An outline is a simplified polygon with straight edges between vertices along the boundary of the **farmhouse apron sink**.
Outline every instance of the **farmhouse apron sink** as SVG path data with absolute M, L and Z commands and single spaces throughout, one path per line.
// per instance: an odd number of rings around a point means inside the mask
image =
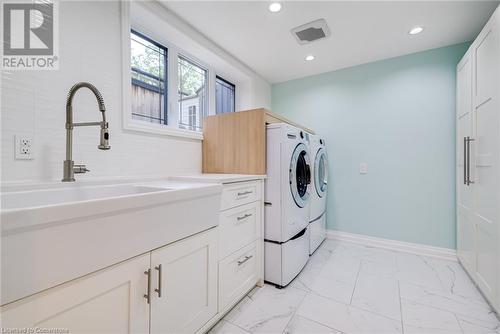
M 106 267 L 205 230 L 217 225 L 222 185 L 168 181 L 148 181 L 131 183 L 93 183 L 55 184 L 40 186 L 13 186 L 2 189 L 1 198 L 2 203 L 1 220 L 1 305 L 8 303 Z

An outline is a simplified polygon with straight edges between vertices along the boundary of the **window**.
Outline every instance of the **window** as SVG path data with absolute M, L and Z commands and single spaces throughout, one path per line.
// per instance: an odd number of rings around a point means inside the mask
M 168 124 L 167 101 L 167 48 L 164 47 L 139 33 L 132 30 L 130 35 L 131 41 L 131 107 L 132 119 L 147 122 L 163 124 Z
M 190 129 L 193 130 L 193 127 L 196 126 L 196 106 L 194 105 L 190 106 L 189 106 L 188 112 L 189 122 Z
M 218 114 L 230 112 L 235 112 L 235 85 L 220 77 L 216 75 L 216 113 Z
M 208 94 L 207 83 L 208 71 L 202 68 L 193 62 L 179 55 L 178 62 L 178 91 L 179 113 L 179 127 L 185 129 L 196 131 L 200 131 L 202 127 L 202 120 L 204 116 L 208 115 Z

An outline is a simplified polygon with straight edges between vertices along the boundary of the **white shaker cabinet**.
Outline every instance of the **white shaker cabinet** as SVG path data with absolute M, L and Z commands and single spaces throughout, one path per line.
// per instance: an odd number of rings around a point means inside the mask
M 144 295 L 147 287 L 147 276 L 143 273 L 150 265 L 150 255 L 146 254 L 64 284 L 2 307 L 1 322 L 3 328 L 56 328 L 67 329 L 71 333 L 149 333 L 149 306 L 145 301 Z
M 468 140 L 473 137 L 472 86 L 472 58 L 469 51 L 457 66 L 457 119 L 456 123 L 457 145 L 456 144 L 457 171 L 456 175 L 457 181 L 457 254 L 463 264 L 468 270 L 472 271 L 475 266 L 474 244 L 475 242 L 474 238 L 475 232 L 473 217 L 473 188 L 468 183 L 467 179 L 468 165 L 468 154 L 467 150 L 469 146 Z
M 58 328 L 67 329 L 72 333 L 195 333 L 217 314 L 217 251 L 218 235 L 216 227 L 145 254 L 20 300 L 3 306 L 1 310 L 2 328 Z
M 500 228 L 499 224 L 500 212 L 500 102 L 500 9 L 497 9 L 469 49 L 457 68 L 457 229 L 457 247 L 459 259 L 484 295 L 495 308 L 500 312 L 500 293 L 499 289 L 500 273 Z
M 470 175 L 474 190 L 474 219 L 476 226 L 476 273 L 477 283 L 485 295 L 493 301 L 497 293 L 499 262 L 498 252 L 499 228 L 499 186 L 500 118 L 499 102 L 500 96 L 500 39 L 499 10 L 490 21 L 474 43 L 472 48 L 474 56 L 473 98 L 475 135 L 471 154 L 474 175 Z
M 194 333 L 217 314 L 217 230 L 213 229 L 197 236 L 186 239 L 151 252 L 151 273 L 152 277 L 151 296 L 151 333 Z

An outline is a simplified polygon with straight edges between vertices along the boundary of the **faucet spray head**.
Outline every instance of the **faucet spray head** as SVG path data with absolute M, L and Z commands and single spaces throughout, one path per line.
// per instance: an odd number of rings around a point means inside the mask
M 97 147 L 101 150 L 108 150 L 110 149 L 109 140 L 109 133 L 107 125 L 107 122 L 105 126 L 101 127 L 100 134 L 100 143 Z

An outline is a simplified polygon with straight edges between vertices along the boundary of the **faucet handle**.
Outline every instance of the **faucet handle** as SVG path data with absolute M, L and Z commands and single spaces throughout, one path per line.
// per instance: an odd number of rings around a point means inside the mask
M 90 172 L 90 170 L 86 168 L 86 165 L 82 164 L 75 164 L 73 168 L 74 173 L 77 174 L 82 174 L 88 172 Z

